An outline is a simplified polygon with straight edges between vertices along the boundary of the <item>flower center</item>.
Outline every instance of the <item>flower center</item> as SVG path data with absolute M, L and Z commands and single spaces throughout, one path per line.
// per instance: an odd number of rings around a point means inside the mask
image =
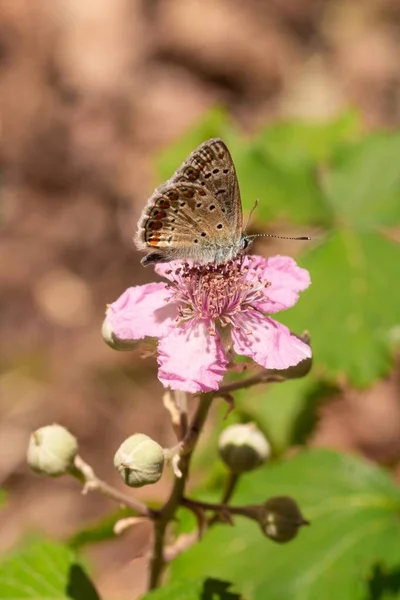
M 264 299 L 263 289 L 271 284 L 266 281 L 253 265 L 249 266 L 250 256 L 245 263 L 244 257 L 240 256 L 224 264 L 212 264 L 192 266 L 186 263 L 172 272 L 174 280 L 171 286 L 172 292 L 171 301 L 178 303 L 179 320 L 199 319 L 208 321 L 214 327 L 216 323 L 224 326 L 230 324 L 234 325 L 235 315 L 244 310 L 256 310 L 253 304 Z

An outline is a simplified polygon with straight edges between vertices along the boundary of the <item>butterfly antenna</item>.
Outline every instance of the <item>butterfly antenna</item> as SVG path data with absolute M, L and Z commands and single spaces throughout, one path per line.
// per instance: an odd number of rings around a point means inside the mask
M 270 237 L 279 239 L 290 240 L 311 240 L 311 237 L 307 236 L 289 237 L 291 236 L 283 236 L 272 234 L 253 234 L 255 235 L 247 236 L 251 239 L 258 237 Z
M 254 204 L 251 210 L 245 225 L 244 230 L 245 232 L 247 229 L 247 227 L 255 210 L 258 205 L 259 201 L 259 199 L 256 199 Z

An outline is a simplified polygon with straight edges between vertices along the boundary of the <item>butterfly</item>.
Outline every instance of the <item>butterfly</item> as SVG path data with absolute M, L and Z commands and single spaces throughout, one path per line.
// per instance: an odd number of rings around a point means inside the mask
M 138 231 L 134 242 L 139 250 L 152 250 L 141 261 L 144 266 L 176 260 L 190 260 L 200 264 L 213 263 L 218 264 L 227 262 L 245 250 L 249 243 L 249 238 L 243 231 L 243 218 L 240 191 L 233 160 L 225 143 L 220 138 L 213 138 L 199 145 L 187 158 L 169 180 L 156 189 L 145 206 L 138 223 Z
M 275 237 L 282 239 L 309 240 L 308 236 L 294 237 L 278 236 L 271 234 L 262 234 L 248 235 L 244 232 L 242 207 L 239 186 L 234 164 L 228 148 L 220 138 L 212 138 L 198 146 L 181 165 L 169 180 L 156 189 L 148 201 L 139 220 L 135 244 L 139 250 L 152 250 L 140 262 L 145 266 L 177 260 L 190 260 L 201 265 L 209 263 L 219 264 L 228 262 L 246 250 L 253 239 L 260 236 Z

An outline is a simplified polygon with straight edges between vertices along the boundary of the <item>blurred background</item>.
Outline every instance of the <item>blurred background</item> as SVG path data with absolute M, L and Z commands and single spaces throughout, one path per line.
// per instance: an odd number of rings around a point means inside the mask
M 0 553 L 6 552 L 32 532 L 39 531 L 60 539 L 111 510 L 111 503 L 97 496 L 81 497 L 78 485 L 68 479 L 48 481 L 29 473 L 24 460 L 29 432 L 45 423 L 61 422 L 78 436 L 82 454 L 101 476 L 120 486 L 111 459 L 120 442 L 134 430 L 150 434 L 166 446 L 174 441 L 167 416 L 160 404 L 162 389 L 157 380 L 154 359 L 137 360 L 130 354 L 112 352 L 99 336 L 105 308 L 129 286 L 151 280 L 151 273 L 141 267 L 132 240 L 141 208 L 158 182 L 154 164 L 158 152 L 180 137 L 214 105 L 225 107 L 240 130 L 250 135 L 266 123 L 293 116 L 316 120 L 329 119 L 349 107 L 356 107 L 365 128 L 397 129 L 400 119 L 400 3 L 394 0 L 135 0 L 0 0 L 0 160 L 2 177 L 0 205 L 0 485 L 9 492 L 6 506 L 0 513 Z M 368 390 L 338 395 L 322 414 L 311 444 L 356 450 L 385 464 L 400 453 L 400 409 L 398 401 L 398 374 Z M 142 590 L 148 529 L 144 524 L 120 541 L 103 543 L 87 552 L 103 597 L 132 597 L 132 590 Z M 138 496 L 163 498 L 169 487 L 168 478 Z M 279 252 L 285 254 L 285 244 L 279 242 Z

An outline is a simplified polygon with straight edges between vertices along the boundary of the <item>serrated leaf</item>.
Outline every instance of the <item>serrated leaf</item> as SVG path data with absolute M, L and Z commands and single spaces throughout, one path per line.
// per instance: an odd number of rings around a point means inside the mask
M 99 597 L 93 585 L 79 563 L 74 553 L 66 546 L 50 542 L 36 542 L 21 550 L 0 563 L 0 598 L 6 600 L 20 600 L 24 599 L 45 600 L 99 600 Z
M 221 600 L 241 600 L 241 596 L 235 593 L 230 591 L 231 584 L 227 582 L 209 578 L 204 580 L 200 579 L 189 581 L 177 581 L 168 583 L 159 589 L 146 595 L 142 600 Z
M 342 152 L 328 169 L 325 177 L 323 186 L 327 200 L 338 215 L 340 220 L 352 225 L 358 229 L 368 226 L 388 225 L 392 226 L 400 223 L 400 171 L 399 166 L 400 144 L 400 135 L 374 134 L 356 144 L 350 146 Z
M 242 479 L 233 504 L 259 503 L 274 495 L 288 495 L 296 499 L 305 517 L 311 521 L 311 526 L 301 530 L 296 540 L 284 545 L 277 545 L 262 536 L 257 525 L 242 518 L 236 519 L 234 527 L 219 525 L 212 529 L 199 544 L 177 558 L 172 565 L 172 576 L 179 579 L 209 576 L 232 581 L 236 589 L 252 600 L 339 600 L 366 600 L 372 568 L 379 562 L 386 570 L 400 568 L 400 524 L 398 518 L 400 511 L 400 492 L 385 472 L 372 464 L 355 457 L 327 451 L 306 451 L 280 464 L 267 466 Z
M 400 246 L 373 232 L 358 233 L 351 230 L 339 230 L 328 238 L 324 244 L 310 252 L 301 262 L 309 270 L 314 282 L 296 306 L 286 313 L 280 313 L 279 318 L 297 332 L 305 328 L 310 329 L 313 352 L 314 369 L 321 370 L 331 377 L 345 376 L 353 385 L 366 386 L 387 374 L 392 364 L 392 342 L 389 335 L 390 329 L 399 324 L 400 288 L 397 282 L 399 274 L 400 256 Z

